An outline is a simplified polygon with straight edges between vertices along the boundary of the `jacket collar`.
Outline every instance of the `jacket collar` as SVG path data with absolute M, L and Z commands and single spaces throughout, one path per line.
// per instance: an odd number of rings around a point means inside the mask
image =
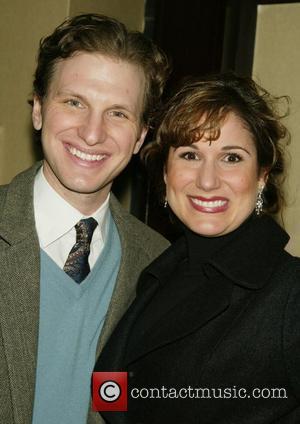
M 260 289 L 267 283 L 289 239 L 288 235 L 270 216 L 264 215 L 260 217 L 254 217 L 239 236 L 231 240 L 226 249 L 216 253 L 209 263 L 229 278 L 236 284 L 251 289 Z
M 289 239 L 288 235 L 270 216 L 265 215 L 251 218 L 242 230 L 229 237 L 228 242 L 222 244 L 222 248 L 215 251 L 209 258 L 201 259 L 200 243 L 197 251 L 192 260 L 196 261 L 198 253 L 206 272 L 209 273 L 217 270 L 235 284 L 251 289 L 259 289 L 267 282 L 273 269 Z M 176 242 L 143 271 L 154 276 L 163 284 L 167 283 L 174 267 L 174 264 L 188 257 L 186 237 L 182 236 Z M 197 235 L 194 234 L 195 240 L 193 248 L 197 249 Z
M 141 275 L 141 280 L 143 280 L 142 276 L 148 274 L 149 274 L 156 278 L 159 282 L 163 284 L 168 281 L 170 276 L 174 269 L 174 265 L 184 260 L 187 256 L 187 248 L 185 239 L 182 235 L 175 243 L 170 246 L 148 266 L 144 270 Z M 138 286 L 137 290 L 140 288 Z

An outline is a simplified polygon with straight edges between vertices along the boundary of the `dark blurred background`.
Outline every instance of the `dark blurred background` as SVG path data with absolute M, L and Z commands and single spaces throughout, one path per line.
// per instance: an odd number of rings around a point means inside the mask
M 173 70 L 166 89 L 165 97 L 169 96 L 181 79 L 187 76 L 199 76 L 215 72 L 232 70 L 244 75 L 251 76 L 255 38 L 257 8 L 259 4 L 296 3 L 297 1 L 287 1 L 227 0 L 187 0 L 183 2 L 179 0 L 147 0 L 145 12 L 145 34 L 164 50 L 172 61 Z M 139 218 L 171 240 L 177 236 L 176 232 L 169 223 L 168 212 L 156 198 L 155 187 L 150 187 L 146 173 L 138 158 L 134 157 L 131 167 L 125 172 L 131 175 L 132 181 L 131 212 Z M 154 134 L 150 133 L 146 141 L 150 141 Z

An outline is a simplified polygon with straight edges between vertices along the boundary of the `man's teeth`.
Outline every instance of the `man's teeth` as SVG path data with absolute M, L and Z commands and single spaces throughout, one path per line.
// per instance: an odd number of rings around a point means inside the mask
M 227 203 L 226 202 L 225 200 L 207 201 L 203 201 L 195 198 L 190 199 L 197 205 L 198 205 L 202 207 L 209 208 L 215 208 L 223 206 Z
M 85 153 L 73 147 L 70 147 L 69 150 L 71 154 L 81 159 L 81 160 L 92 161 L 99 161 L 103 159 L 106 155 L 93 155 Z

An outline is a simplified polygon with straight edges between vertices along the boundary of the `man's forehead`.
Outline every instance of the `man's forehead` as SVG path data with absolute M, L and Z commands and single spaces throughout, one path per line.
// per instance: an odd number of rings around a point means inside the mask
M 54 65 L 50 83 L 61 78 L 72 78 L 75 80 L 81 78 L 90 78 L 95 79 L 97 78 L 109 81 L 127 81 L 129 84 L 128 89 L 136 88 L 136 89 L 144 91 L 146 84 L 146 76 L 142 67 L 137 64 L 112 56 L 105 55 L 98 52 L 84 52 L 80 51 L 75 54 L 67 58 L 59 59 Z

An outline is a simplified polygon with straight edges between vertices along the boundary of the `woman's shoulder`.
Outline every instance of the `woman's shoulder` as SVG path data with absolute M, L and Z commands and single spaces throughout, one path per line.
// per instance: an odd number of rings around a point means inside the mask
M 300 341 L 300 258 L 293 256 L 286 252 L 286 262 L 282 270 L 282 278 L 288 290 L 283 317 L 282 334 L 282 344 L 286 366 L 287 373 L 292 387 L 296 396 L 300 398 L 300 357 L 299 353 Z
M 290 253 L 285 250 L 284 250 L 281 255 L 281 259 L 278 264 L 278 271 L 283 277 L 288 278 L 294 279 L 299 282 L 299 286 L 300 284 L 300 258 L 296 256 L 291 255 Z

